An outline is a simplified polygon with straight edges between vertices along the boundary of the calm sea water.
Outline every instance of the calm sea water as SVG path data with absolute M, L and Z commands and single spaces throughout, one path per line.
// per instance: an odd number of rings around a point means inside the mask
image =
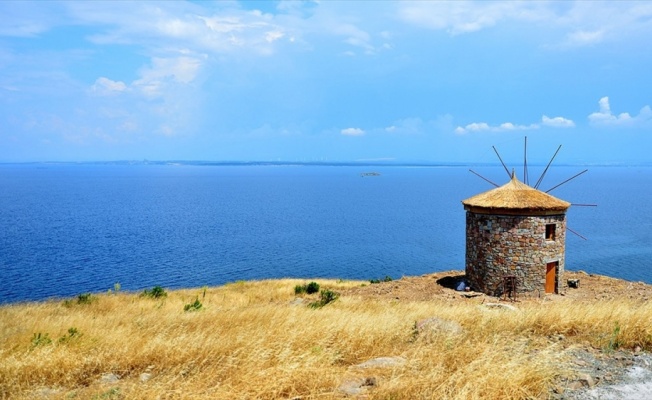
M 286 277 L 362 279 L 415 275 L 444 270 L 464 268 L 464 209 L 459 201 L 493 187 L 461 167 L 260 166 L 214 166 L 22 164 L 0 166 L 0 303 L 72 296 L 86 292 L 105 291 L 119 282 L 124 290 L 137 290 L 158 285 L 170 288 L 211 286 L 238 280 Z M 597 203 L 599 207 L 572 207 L 568 214 L 568 227 L 587 237 L 588 241 L 568 233 L 566 268 L 652 283 L 652 212 L 648 203 L 652 192 L 652 167 L 591 167 L 588 173 L 555 190 L 552 194 L 574 203 Z M 580 171 L 583 167 L 553 167 L 540 188 L 545 190 Z M 501 184 L 508 180 L 502 167 L 475 167 L 478 172 Z M 530 168 L 530 176 L 538 178 L 541 168 Z M 380 176 L 360 177 L 366 171 L 378 171 Z

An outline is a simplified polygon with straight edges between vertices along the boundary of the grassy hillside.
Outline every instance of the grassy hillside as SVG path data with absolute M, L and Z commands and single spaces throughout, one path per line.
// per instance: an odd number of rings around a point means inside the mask
M 593 348 L 606 353 L 618 349 L 652 349 L 652 303 L 636 299 L 579 301 L 561 298 L 552 302 L 528 301 L 516 303 L 517 311 L 486 308 L 487 298 L 424 301 L 375 298 L 349 289 L 366 283 L 317 280 L 321 287 L 343 295 L 319 308 L 320 293 L 295 295 L 295 286 L 309 282 L 301 279 L 233 283 L 221 287 L 169 292 L 162 296 L 115 292 L 56 301 L 0 306 L 0 398 L 23 399 L 43 398 L 54 399 L 324 399 L 345 397 L 341 384 L 359 379 L 366 380 L 360 390 L 372 399 L 449 399 L 548 398 L 553 388 L 574 375 L 568 361 L 573 348 Z M 355 366 L 376 357 L 401 357 L 402 363 L 365 368 Z M 415 322 L 435 317 L 439 323 L 418 331 Z

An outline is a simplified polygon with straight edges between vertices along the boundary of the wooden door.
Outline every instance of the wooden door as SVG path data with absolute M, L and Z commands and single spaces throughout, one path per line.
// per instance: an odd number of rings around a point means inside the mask
M 558 262 L 551 262 L 547 264 L 546 270 L 545 293 L 556 293 L 556 276 L 557 272 Z

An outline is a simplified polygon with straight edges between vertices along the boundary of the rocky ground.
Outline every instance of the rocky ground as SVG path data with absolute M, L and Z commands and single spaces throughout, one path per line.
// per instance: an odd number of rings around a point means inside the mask
M 452 303 L 470 300 L 485 303 L 499 303 L 516 306 L 527 303 L 546 303 L 568 299 L 580 301 L 606 300 L 631 298 L 646 301 L 652 299 L 652 286 L 641 282 L 632 282 L 588 273 L 581 271 L 565 273 L 564 279 L 579 279 L 579 288 L 566 288 L 563 294 L 550 295 L 535 293 L 529 296 L 520 295 L 515 299 L 501 299 L 474 292 L 461 292 L 454 290 L 457 282 L 464 277 L 464 271 L 446 271 L 415 277 L 405 277 L 391 281 L 352 288 L 341 294 L 395 301 L 417 301 L 438 300 Z M 632 351 L 617 351 L 608 353 L 588 347 L 574 349 L 570 351 L 572 365 L 578 376 L 578 380 L 559 382 L 550 398 L 558 400 L 599 399 L 609 400 L 616 399 L 636 400 L 641 399 L 652 399 L 652 355 L 637 348 Z M 557 340 L 565 340 L 562 336 Z
M 496 298 L 476 293 L 457 292 L 453 289 L 456 282 L 464 277 L 464 271 L 447 271 L 423 275 L 419 277 L 405 277 L 388 282 L 384 282 L 350 289 L 343 294 L 361 296 L 367 298 L 375 297 L 381 299 L 387 299 L 411 301 L 423 301 L 436 299 L 448 301 L 458 301 L 471 297 L 486 297 L 488 301 L 496 301 Z M 642 282 L 631 282 L 599 275 L 591 274 L 581 271 L 565 271 L 564 280 L 576 279 L 580 281 L 579 288 L 566 288 L 564 293 L 560 295 L 546 295 L 542 293 L 535 293 L 529 296 L 518 295 L 515 302 L 544 302 L 561 300 L 565 298 L 577 300 L 603 300 L 628 298 L 646 300 L 652 299 L 652 285 L 648 285 Z

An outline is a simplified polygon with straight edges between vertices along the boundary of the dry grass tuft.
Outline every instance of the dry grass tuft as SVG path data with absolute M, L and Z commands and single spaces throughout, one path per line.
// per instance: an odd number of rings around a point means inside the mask
M 309 282 L 288 279 L 256 282 L 237 282 L 220 287 L 169 292 L 167 297 L 154 299 L 127 293 L 97 295 L 90 304 L 57 301 L 0 306 L 0 398 L 192 399 L 201 398 L 229 399 L 338 398 L 345 396 L 336 389 L 347 379 L 358 376 L 376 378 L 377 385 L 367 391 L 369 398 L 416 399 L 507 399 L 547 398 L 557 379 L 570 375 L 565 358 L 566 350 L 581 346 L 589 346 L 607 351 L 638 346 L 652 350 L 652 303 L 629 300 L 588 303 L 559 301 L 544 305 L 535 302 L 518 304 L 519 311 L 488 310 L 472 299 L 453 304 L 436 300 L 427 302 L 375 300 L 346 295 L 322 308 L 312 309 L 306 305 L 320 295 L 305 295 L 300 305 L 294 296 L 294 286 Z M 433 317 L 458 323 L 462 329 L 458 332 L 444 330 L 430 334 L 415 332 L 415 322 Z M 361 370 L 354 366 L 374 357 L 399 356 L 406 360 L 405 364 Z M 323 289 L 338 291 L 357 286 L 362 282 L 317 280 Z M 184 306 L 197 300 L 203 305 L 197 312 L 184 312 Z M 562 343 L 548 337 L 561 334 L 566 337 Z M 111 373 L 120 378 L 114 381 L 102 375 Z

